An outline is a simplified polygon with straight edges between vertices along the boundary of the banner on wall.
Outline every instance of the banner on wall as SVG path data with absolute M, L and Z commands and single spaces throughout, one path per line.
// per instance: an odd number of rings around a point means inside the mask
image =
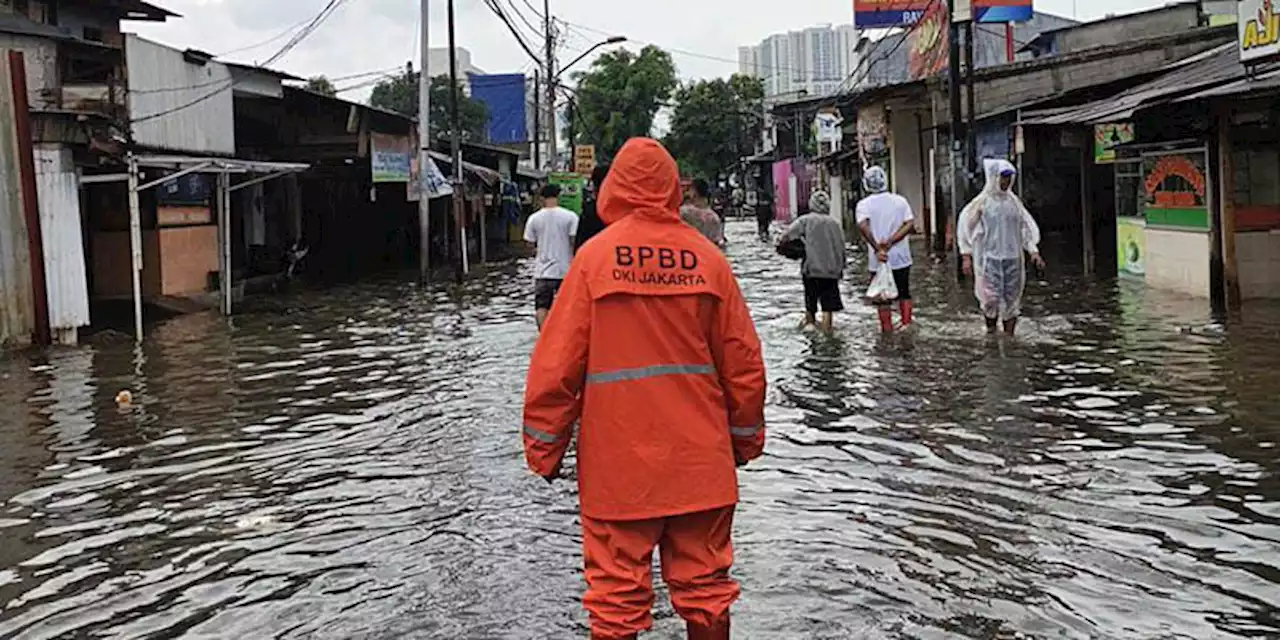
M 1134 142 L 1135 138 L 1134 127 L 1132 123 L 1115 123 L 1113 124 L 1100 124 L 1094 126 L 1094 151 L 1096 164 L 1110 164 L 1116 161 L 1116 147 Z
M 1201 148 L 1181 151 L 1145 153 L 1142 158 L 1143 168 L 1142 197 L 1143 213 L 1147 224 L 1201 230 L 1209 229 L 1207 162 L 1205 149 Z
M 921 20 L 933 6 L 947 4 L 939 0 L 854 0 L 855 25 L 860 28 L 885 28 L 911 25 Z M 1024 22 L 1030 20 L 1034 13 L 1032 0 L 971 0 L 971 14 L 974 21 L 984 23 Z
M 774 216 L 776 220 L 790 220 L 791 214 L 790 208 L 791 180 L 791 159 L 775 162 L 772 166 L 772 177 L 774 193 Z
M 1146 241 L 1145 222 L 1142 218 L 1121 217 L 1117 219 L 1117 261 L 1119 274 L 1141 277 L 1145 276 L 1145 269 L 1144 264 L 1146 249 Z
M 371 145 L 370 155 L 371 159 L 372 179 L 373 183 L 409 183 L 411 175 L 411 166 L 413 155 L 411 140 L 409 136 L 400 136 L 378 133 L 371 133 L 370 137 Z
M 943 72 L 948 66 L 948 47 L 949 39 L 945 8 L 946 4 L 940 1 L 933 3 L 920 20 L 920 24 L 912 29 L 907 36 L 908 56 L 908 75 L 911 80 L 917 80 L 934 76 Z

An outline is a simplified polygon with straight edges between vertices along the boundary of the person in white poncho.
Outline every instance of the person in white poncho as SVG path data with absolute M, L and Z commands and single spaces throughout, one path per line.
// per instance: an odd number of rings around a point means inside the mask
M 1007 334 L 1013 335 L 1021 310 L 1021 302 L 1026 278 L 1025 259 L 1028 254 L 1035 265 L 1043 269 L 1045 263 L 1039 253 L 1040 229 L 1017 195 L 1011 190 L 1017 169 L 1005 159 L 985 159 L 984 163 L 986 182 L 984 190 L 964 208 L 959 219 L 957 238 L 965 274 L 974 276 L 975 292 L 990 332 L 995 333 L 1000 323 Z

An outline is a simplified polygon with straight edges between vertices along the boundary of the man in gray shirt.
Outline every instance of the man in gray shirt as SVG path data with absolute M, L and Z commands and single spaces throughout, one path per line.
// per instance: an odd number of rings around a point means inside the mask
M 823 315 L 820 327 L 824 332 L 831 332 L 833 324 L 833 313 L 844 310 L 839 283 L 846 265 L 845 244 L 842 230 L 839 223 L 830 215 L 830 196 L 824 191 L 815 191 L 810 198 L 807 211 L 803 210 L 781 239 L 782 243 L 801 239 L 805 248 L 805 257 L 802 261 L 801 268 L 805 294 L 805 316 L 801 329 L 817 323 L 817 314 L 820 307 Z

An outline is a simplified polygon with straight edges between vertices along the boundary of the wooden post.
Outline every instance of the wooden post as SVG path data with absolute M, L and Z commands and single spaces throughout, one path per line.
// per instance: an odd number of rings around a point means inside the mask
M 482 199 L 480 202 L 480 228 L 479 232 L 480 244 L 480 262 L 482 265 L 487 263 L 488 252 L 487 251 L 487 207 Z M 499 194 L 495 201 L 501 203 L 500 189 L 502 188 L 499 185 Z
M 39 210 L 34 161 L 34 156 L 24 57 L 21 51 L 10 51 L 8 57 L 13 97 L 14 131 L 17 143 L 19 173 L 23 212 L 26 222 L 32 289 L 34 340 L 39 346 L 52 344 L 42 231 Z
M 225 316 L 231 316 L 232 310 L 233 292 L 232 288 L 230 190 L 230 175 L 224 171 L 217 174 L 217 196 L 216 200 L 218 208 L 217 224 L 219 240 L 217 244 L 219 252 L 220 274 L 222 301 L 221 309 Z
M 1241 307 L 1241 295 L 1238 264 L 1236 254 L 1236 223 L 1234 207 L 1234 171 L 1232 159 L 1233 149 L 1230 133 L 1231 129 L 1231 110 L 1229 104 L 1223 104 L 1218 111 L 1217 123 L 1219 154 L 1219 204 L 1221 212 L 1221 235 L 1224 285 L 1227 309 L 1231 311 L 1238 311 Z
M 1094 245 L 1094 228 L 1092 214 L 1091 198 L 1090 171 L 1092 167 L 1092 145 L 1085 145 L 1080 151 L 1080 188 L 1081 204 L 1083 265 L 1085 274 L 1094 274 L 1096 267 L 1096 249 Z M 1092 140 L 1093 136 L 1088 136 L 1086 140 Z

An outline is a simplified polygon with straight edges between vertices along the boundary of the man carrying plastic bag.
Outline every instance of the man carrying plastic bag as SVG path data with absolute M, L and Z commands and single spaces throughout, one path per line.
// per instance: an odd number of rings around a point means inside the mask
M 865 296 L 869 302 L 878 306 L 878 314 L 882 332 L 889 333 L 893 331 L 891 303 L 897 299 L 903 328 L 909 326 L 913 320 L 913 304 L 910 291 L 910 269 L 913 262 L 908 238 L 914 230 L 914 215 L 908 201 L 900 195 L 889 193 L 887 175 L 881 167 L 871 166 L 864 172 L 863 185 L 868 195 L 856 205 L 856 218 L 860 232 L 868 246 L 868 267 L 875 276 Z
M 985 189 L 963 209 L 959 218 L 957 238 L 965 274 L 974 276 L 975 294 L 980 304 L 989 332 L 995 333 L 1000 322 L 1008 335 L 1014 334 L 1021 309 L 1021 301 L 1026 279 L 1025 256 L 1029 254 L 1033 263 L 1041 269 L 1045 264 L 1039 253 L 1040 229 L 1020 199 L 1012 190 L 1016 170 L 1010 162 L 1000 159 L 984 159 L 986 180 Z

